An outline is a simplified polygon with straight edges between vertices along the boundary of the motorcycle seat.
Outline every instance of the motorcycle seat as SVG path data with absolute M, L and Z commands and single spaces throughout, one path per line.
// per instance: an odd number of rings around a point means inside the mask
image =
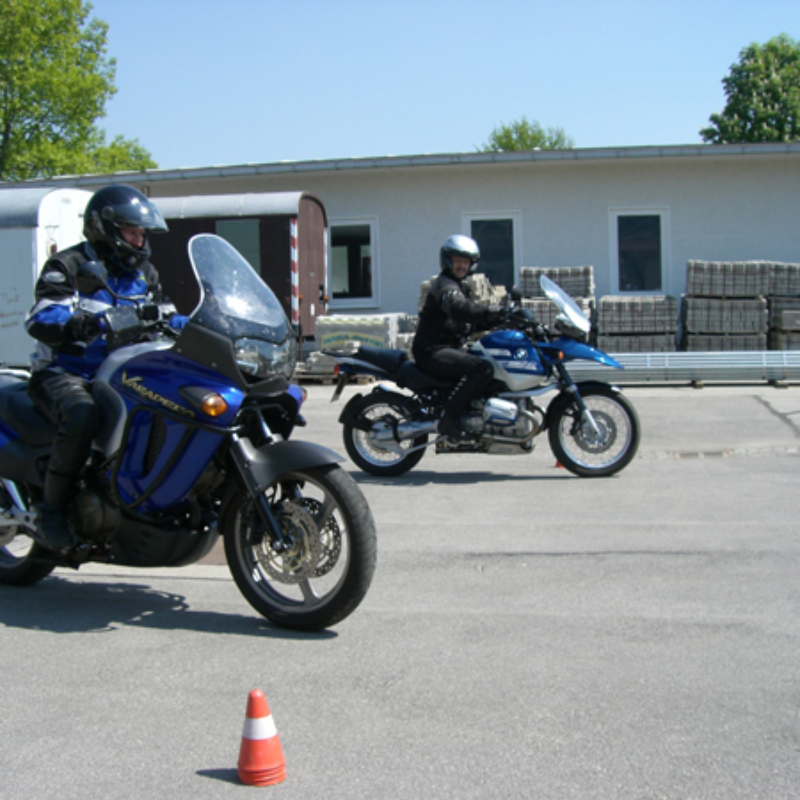
M 408 360 L 408 354 L 405 350 L 395 349 L 378 348 L 367 346 L 361 346 L 354 357 L 371 364 L 391 374 L 397 372 L 403 363 Z
M 396 382 L 402 386 L 416 392 L 432 388 L 449 388 L 453 383 L 452 381 L 447 381 L 431 376 L 423 372 L 412 360 L 406 360 L 400 367 L 396 375 Z
M 0 388 L 0 418 L 6 421 L 12 429 L 19 433 L 24 441 L 35 447 L 45 446 L 53 441 L 56 433 L 56 427 L 43 416 L 34 406 L 27 393 L 27 384 L 20 380 L 18 383 Z

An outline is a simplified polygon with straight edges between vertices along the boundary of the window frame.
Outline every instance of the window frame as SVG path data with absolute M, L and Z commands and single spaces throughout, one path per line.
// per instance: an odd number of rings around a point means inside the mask
M 657 295 L 664 294 L 670 267 L 671 251 L 670 245 L 671 239 L 670 210 L 669 206 L 624 206 L 624 207 L 609 207 L 609 262 L 610 294 L 615 295 Z M 624 290 L 620 288 L 619 241 L 619 218 L 628 216 L 656 216 L 660 218 L 660 239 L 661 261 L 660 288 L 651 290 Z
M 512 237 L 513 271 L 512 286 L 519 284 L 520 272 L 522 261 L 522 211 L 503 210 L 503 211 L 462 212 L 461 217 L 462 234 L 472 238 L 472 221 L 495 220 L 511 220 Z M 477 270 L 480 272 L 480 263 Z
M 328 292 L 329 297 L 328 306 L 330 311 L 338 311 L 347 309 L 374 308 L 380 307 L 380 276 L 378 248 L 378 217 L 342 217 L 329 219 L 327 232 Z M 334 285 L 333 274 L 333 247 L 332 242 L 334 228 L 338 226 L 354 226 L 365 225 L 369 227 L 370 245 L 371 295 L 357 298 L 335 298 L 333 290 Z

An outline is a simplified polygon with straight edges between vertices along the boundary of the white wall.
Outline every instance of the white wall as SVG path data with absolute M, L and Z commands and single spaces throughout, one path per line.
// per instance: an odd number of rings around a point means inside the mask
M 32 253 L 35 247 L 36 231 L 30 228 L 0 229 L 0 303 L 0 362 L 11 363 L 18 365 L 28 363 L 30 354 L 35 345 L 24 329 L 24 321 L 28 311 L 33 303 L 33 285 L 31 277 Z
M 245 176 L 192 178 L 188 171 L 178 180 L 154 181 L 149 188 L 154 195 L 167 195 L 303 190 L 317 193 L 325 204 L 331 225 L 339 219 L 376 218 L 378 243 L 373 257 L 379 274 L 379 306 L 360 311 L 415 312 L 421 282 L 438 272 L 438 249 L 448 234 L 461 232 L 463 213 L 513 211 L 519 214 L 521 233 L 521 266 L 565 266 L 594 265 L 598 296 L 615 292 L 611 282 L 609 218 L 614 208 L 668 209 L 670 224 L 669 262 L 663 266 L 664 292 L 678 296 L 685 290 L 686 264 L 689 259 L 800 261 L 800 154 L 706 155 L 617 159 L 612 157 L 405 167 L 380 166 L 337 170 L 328 169 Z
M 89 190 L 57 189 L 43 195 L 27 227 L 0 228 L 0 362 L 27 365 L 35 344 L 24 328 L 24 320 L 34 301 L 34 288 L 37 277 L 52 248 L 61 249 L 73 245 L 82 239 L 83 210 L 91 194 Z

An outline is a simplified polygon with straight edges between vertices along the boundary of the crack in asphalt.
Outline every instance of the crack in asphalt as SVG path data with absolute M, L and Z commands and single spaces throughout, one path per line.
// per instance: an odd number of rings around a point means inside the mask
M 772 447 L 742 448 L 732 448 L 721 450 L 697 451 L 678 451 L 666 450 L 640 451 L 637 455 L 637 459 L 670 459 L 674 460 L 683 459 L 689 460 L 752 457 L 761 458 L 765 457 L 794 456 L 800 455 L 800 447 L 780 446 Z
M 795 438 L 800 438 L 800 426 L 792 418 L 793 415 L 800 419 L 800 411 L 786 412 L 781 412 L 774 408 L 771 403 L 766 400 L 762 397 L 755 395 L 755 399 L 760 403 L 774 416 L 790 428 Z

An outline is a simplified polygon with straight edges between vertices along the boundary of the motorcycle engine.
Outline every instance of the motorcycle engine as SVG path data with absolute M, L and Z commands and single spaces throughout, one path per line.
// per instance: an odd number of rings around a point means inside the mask
M 521 443 L 505 442 L 492 442 L 487 444 L 485 440 L 474 443 L 437 447 L 437 452 L 451 450 L 505 454 L 528 453 L 534 448 L 529 438 L 533 432 L 538 433 L 540 425 L 528 415 L 520 414 L 520 409 L 515 403 L 497 398 L 491 398 L 487 400 L 474 400 L 469 412 L 461 416 L 461 425 L 466 432 L 487 437 L 501 437 L 505 439 L 519 439 Z

